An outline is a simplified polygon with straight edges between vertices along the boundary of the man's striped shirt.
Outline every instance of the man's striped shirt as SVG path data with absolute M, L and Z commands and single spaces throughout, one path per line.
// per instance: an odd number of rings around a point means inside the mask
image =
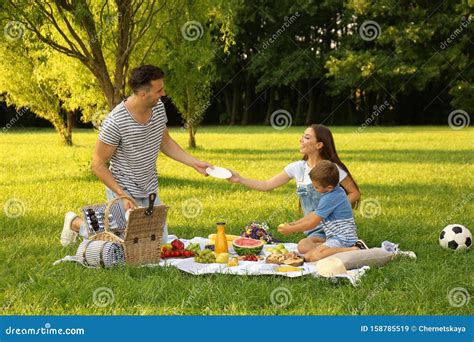
M 133 196 L 137 198 L 146 197 L 151 193 L 156 193 L 158 186 L 158 177 L 156 163 L 167 121 L 164 105 L 161 100 L 157 104 L 152 110 L 152 115 L 148 123 L 144 125 L 135 120 L 124 104 L 125 100 L 116 106 L 108 115 L 103 122 L 99 135 L 100 141 L 113 146 L 117 146 L 116 150 L 112 156 L 110 162 L 110 171 L 119 185 Z

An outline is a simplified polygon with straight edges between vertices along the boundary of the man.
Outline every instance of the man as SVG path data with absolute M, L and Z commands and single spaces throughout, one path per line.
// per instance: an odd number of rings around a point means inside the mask
M 151 65 L 143 65 L 131 70 L 128 84 L 134 93 L 119 104 L 111 111 L 103 122 L 95 148 L 92 163 L 92 170 L 106 187 L 106 192 L 108 200 L 118 196 L 127 195 L 134 198 L 139 206 L 148 206 L 148 194 L 158 192 L 158 178 L 156 164 L 159 150 L 173 159 L 193 168 L 201 174 L 206 175 L 205 169 L 212 166 L 208 163 L 198 160 L 185 152 L 170 136 L 166 127 L 167 118 L 164 106 L 160 98 L 165 95 L 163 76 L 164 72 L 160 68 Z M 73 212 L 68 212 L 65 216 L 64 224 L 61 236 L 61 245 L 66 246 L 75 240 L 78 234 L 87 237 L 88 232 L 84 221 Z M 132 205 L 129 201 L 123 200 L 123 210 L 128 210 Z M 164 226 L 163 241 L 166 241 L 168 227 Z M 110 160 L 110 168 L 105 164 Z M 156 204 L 160 202 L 157 195 Z

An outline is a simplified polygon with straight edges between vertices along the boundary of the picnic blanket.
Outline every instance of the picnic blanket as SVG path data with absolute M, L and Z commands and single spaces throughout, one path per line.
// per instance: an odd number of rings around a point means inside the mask
M 263 260 L 258 262 L 248 261 L 240 261 L 238 266 L 229 267 L 225 264 L 219 264 L 215 263 L 209 264 L 196 263 L 193 258 L 181 259 L 171 258 L 162 260 L 158 264 L 146 266 L 160 266 L 164 267 L 169 266 L 175 267 L 180 270 L 195 275 L 201 275 L 218 273 L 223 274 L 252 276 L 263 275 L 275 275 L 293 278 L 309 275 L 316 277 L 321 277 L 318 274 L 314 265 L 307 263 L 302 264 L 301 271 L 291 272 L 276 272 L 278 265 L 265 263 Z M 334 282 L 348 280 L 352 285 L 356 286 L 362 277 L 370 267 L 364 266 L 358 269 L 348 270 L 346 274 L 342 274 L 329 278 Z M 196 237 L 190 240 L 180 239 L 186 246 L 192 243 L 199 243 L 202 250 L 209 240 L 202 237 Z M 297 243 L 284 243 L 286 249 L 290 252 L 297 251 Z M 272 245 L 265 245 L 263 251 L 266 257 L 270 253 L 265 251 Z M 171 235 L 167 237 L 169 242 L 178 237 Z M 231 245 L 229 247 L 229 253 L 233 254 L 235 253 Z

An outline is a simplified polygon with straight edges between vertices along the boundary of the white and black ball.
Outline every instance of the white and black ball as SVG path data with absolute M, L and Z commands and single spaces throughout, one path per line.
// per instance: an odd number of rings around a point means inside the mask
M 458 250 L 469 249 L 472 244 L 472 235 L 470 231 L 465 226 L 458 224 L 449 224 L 442 230 L 439 236 L 439 242 L 441 247 L 449 249 Z

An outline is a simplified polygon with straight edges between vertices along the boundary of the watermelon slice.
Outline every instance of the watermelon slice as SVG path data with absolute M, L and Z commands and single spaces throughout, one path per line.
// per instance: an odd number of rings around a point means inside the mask
M 262 251 L 264 244 L 264 242 L 262 241 L 249 238 L 241 237 L 242 238 L 235 239 L 232 243 L 234 249 L 237 254 L 242 256 L 243 255 L 257 255 Z

